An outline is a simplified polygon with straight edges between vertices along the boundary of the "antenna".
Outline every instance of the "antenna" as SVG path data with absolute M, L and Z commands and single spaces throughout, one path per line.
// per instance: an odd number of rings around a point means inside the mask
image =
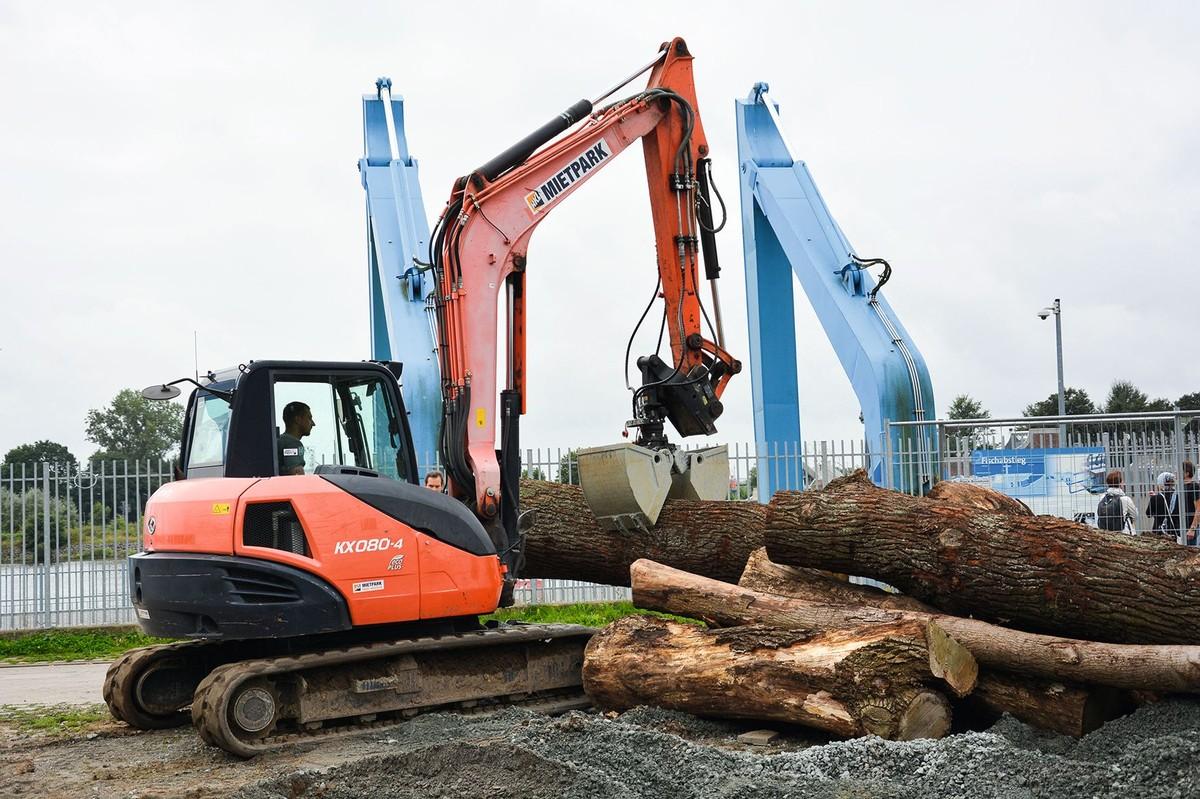
M 198 384 L 199 375 L 198 368 L 198 334 L 196 330 L 193 331 L 194 345 L 194 364 L 195 380 Z

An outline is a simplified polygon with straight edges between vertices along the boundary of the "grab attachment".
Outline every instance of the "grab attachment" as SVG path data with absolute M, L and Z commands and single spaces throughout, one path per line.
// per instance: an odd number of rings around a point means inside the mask
M 631 443 L 622 443 L 581 450 L 578 455 L 581 483 L 587 505 L 601 527 L 610 530 L 647 530 L 655 525 L 667 499 L 706 500 L 723 500 L 728 498 L 729 482 L 728 453 L 724 445 L 689 451 L 668 448 L 653 449 Z

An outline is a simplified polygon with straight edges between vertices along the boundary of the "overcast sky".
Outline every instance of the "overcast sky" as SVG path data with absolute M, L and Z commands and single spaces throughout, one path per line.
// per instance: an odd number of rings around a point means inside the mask
M 195 330 L 201 371 L 261 358 L 360 359 L 369 356 L 364 196 L 355 165 L 361 154 L 361 95 L 387 74 L 405 100 L 410 150 L 419 159 L 427 217 L 439 213 L 453 181 L 581 97 L 593 97 L 651 58 L 662 40 L 684 35 L 695 57 L 696 84 L 718 183 L 735 214 L 719 240 L 728 349 L 748 357 L 733 105 L 757 81 L 769 81 L 793 146 L 807 162 L 835 218 L 860 255 L 886 257 L 896 270 L 885 294 L 929 364 L 939 412 L 959 393 L 970 393 L 1000 417 L 1056 391 L 1054 329 L 1034 312 L 1062 297 L 1066 380 L 1101 401 L 1114 377 L 1171 400 L 1200 388 L 1196 349 L 1200 311 L 1193 254 L 1200 250 L 1200 8 L 1191 3 L 616 3 L 5 3 L 0 13 L 0 450 L 46 437 L 87 456 L 83 416 L 119 391 L 192 373 Z M 640 148 L 632 148 L 540 225 L 529 250 L 530 396 L 522 433 L 528 446 L 598 444 L 616 440 L 629 409 L 621 368 L 625 343 L 654 280 L 653 242 Z M 859 406 L 815 317 L 797 289 L 803 436 L 808 439 L 860 438 Z M 719 441 L 753 438 L 748 370 L 727 391 Z

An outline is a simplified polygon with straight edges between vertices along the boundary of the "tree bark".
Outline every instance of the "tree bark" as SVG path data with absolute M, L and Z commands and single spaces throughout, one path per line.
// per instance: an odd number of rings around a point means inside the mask
M 1079 636 L 1093 640 L 1126 643 L 1200 644 L 1200 551 L 1190 547 L 1099 531 L 1085 525 L 1049 516 L 1026 516 L 1004 511 L 981 511 L 956 502 L 909 496 L 875 487 L 862 471 L 833 481 L 822 491 L 776 493 L 767 515 L 766 544 L 771 560 L 782 564 L 858 574 L 884 581 L 950 614 L 983 618 L 1032 631 Z
M 601 709 L 623 710 L 643 703 L 708 716 L 777 721 L 805 725 L 847 737 L 875 734 L 892 740 L 943 736 L 950 728 L 950 705 L 935 687 L 941 683 L 930 672 L 924 625 L 907 622 L 819 631 L 748 626 L 725 630 L 709 630 L 645 616 L 629 616 L 611 624 L 591 639 L 585 652 L 583 674 L 585 691 Z
M 829 604 L 858 605 L 881 608 L 936 613 L 934 608 L 905 595 L 891 593 L 871 586 L 857 585 L 836 579 L 829 572 L 777 564 L 769 559 L 766 548 L 762 547 L 752 553 L 738 582 L 739 586 L 756 591 Z
M 822 629 L 905 620 L 934 623 L 969 650 L 982 667 L 1058 680 L 1101 684 L 1123 689 L 1172 692 L 1200 692 L 1200 645 L 1120 645 L 1047 636 L 1008 629 L 977 620 L 903 610 L 824 604 L 759 592 L 694 575 L 648 561 L 638 561 L 631 568 L 634 603 L 639 607 L 694 617 L 719 625 L 765 624 L 782 628 Z
M 629 565 L 639 558 L 650 558 L 700 575 L 736 582 L 751 552 L 762 545 L 766 506 L 753 502 L 703 501 L 667 501 L 656 526 L 648 531 L 609 531 L 601 529 L 586 504 L 579 486 L 523 479 L 520 486 L 522 509 L 534 511 L 534 526 L 526 534 L 524 577 L 559 578 L 629 586 Z
M 956 720 L 961 714 L 967 722 L 993 723 L 1005 712 L 1035 727 L 1079 738 L 1107 722 L 1131 712 L 1136 705 L 1130 692 L 1105 686 L 1087 686 L 1075 683 L 1042 679 L 985 669 L 980 675 L 976 689 L 972 694 L 955 703 Z

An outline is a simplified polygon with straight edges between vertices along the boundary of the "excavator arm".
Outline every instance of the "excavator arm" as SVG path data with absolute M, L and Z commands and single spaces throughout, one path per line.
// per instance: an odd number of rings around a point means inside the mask
M 632 426 L 637 427 L 639 445 L 666 447 L 662 422 L 670 420 L 683 436 L 715 432 L 713 422 L 721 411 L 719 396 L 741 365 L 723 348 L 718 326 L 712 340 L 703 335 L 698 269 L 703 248 L 709 278 L 716 278 L 716 258 L 705 182 L 708 147 L 697 111 L 691 56 L 681 38 L 665 44 L 652 65 L 646 90 L 598 109 L 585 99 L 456 183 L 433 237 L 433 256 L 438 284 L 436 311 L 444 406 L 442 452 L 454 493 L 470 502 L 481 519 L 497 521 L 497 543 L 515 547 L 518 417 L 526 408 L 525 272 L 532 232 L 554 209 L 634 143 L 642 141 L 655 232 L 660 289 L 671 346 L 670 364 L 655 355 L 637 359 L 644 383 L 635 391 Z M 500 454 L 497 458 L 497 420 L 494 416 L 498 384 L 498 296 L 506 297 L 506 371 L 500 396 Z M 582 126 L 540 150 L 536 149 L 584 119 Z

